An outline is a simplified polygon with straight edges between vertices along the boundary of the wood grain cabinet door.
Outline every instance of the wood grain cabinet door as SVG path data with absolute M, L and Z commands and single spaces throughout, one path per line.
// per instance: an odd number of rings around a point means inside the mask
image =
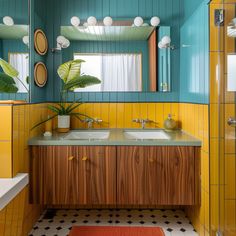
M 73 148 L 73 152 L 77 159 L 79 163 L 78 176 L 79 204 L 90 205 L 116 205 L 116 147 L 108 146 L 78 146 Z
M 145 172 L 145 166 L 147 162 L 145 150 L 145 147 L 141 146 L 121 146 L 117 148 L 117 205 L 144 205 L 146 202 L 146 191 L 145 187 L 146 183 Z
M 199 185 L 198 181 L 196 181 L 196 175 L 200 176 L 195 165 L 197 165 L 195 155 L 195 151 L 194 147 L 171 147 L 157 146 L 153 147 L 133 146 L 128 146 L 126 147 L 118 147 L 117 152 L 117 203 L 120 205 L 145 205 L 149 206 L 154 205 L 193 205 L 197 203 L 196 192 Z
M 154 194 L 146 194 L 147 198 L 148 196 L 147 202 L 152 202 L 158 205 L 195 205 L 195 191 L 197 187 L 195 184 L 195 151 L 194 147 L 179 147 L 175 146 L 171 147 L 166 147 L 164 146 L 160 147 L 151 147 L 147 150 L 148 156 L 147 164 L 146 169 L 146 177 L 147 187 L 146 192 Z
M 90 146 L 37 146 L 32 148 L 31 178 L 30 183 L 32 191 L 31 198 L 31 202 L 45 204 L 54 204 L 89 205 L 114 205 L 116 201 L 116 147 Z
M 76 167 L 73 162 L 72 166 L 72 149 L 68 146 L 35 146 L 30 150 L 32 151 L 31 160 L 31 175 L 30 180 L 31 190 L 31 199 L 33 203 L 50 204 L 62 204 L 66 202 L 75 202 L 78 200 L 76 194 L 77 190 L 74 175 L 76 171 Z

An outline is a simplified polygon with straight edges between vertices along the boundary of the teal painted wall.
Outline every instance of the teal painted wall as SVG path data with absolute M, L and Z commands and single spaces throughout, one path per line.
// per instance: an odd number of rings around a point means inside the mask
M 1 0 L 0 3 L 0 19 L 1 21 L 4 16 L 8 15 L 12 17 L 13 17 L 15 24 L 24 24 L 28 25 L 29 23 L 28 6 L 28 0 Z M 15 40 L 0 40 L 0 57 L 2 57 L 6 60 L 8 61 L 8 49 L 12 51 L 19 52 L 24 52 L 29 50 L 27 48 L 22 42 L 22 47 L 20 46 L 21 44 Z M 0 100 L 27 100 L 28 98 L 28 94 L 24 93 L 9 94 L 5 93 L 0 93 Z
M 201 4 L 202 3 L 207 1 L 205 0 L 183 0 L 183 7 L 184 11 L 182 12 L 184 12 L 183 19 L 182 18 L 183 22 L 183 23 L 192 15 Z M 209 3 L 210 0 L 208 0 Z
M 173 36 L 172 40 L 174 45 L 178 48 L 172 52 L 171 59 L 171 67 L 173 75 L 172 78 L 172 92 L 168 93 L 152 93 L 148 92 L 136 93 L 100 93 L 70 94 L 71 101 L 81 96 L 84 101 L 92 102 L 96 101 L 100 102 L 105 101 L 139 102 L 158 101 L 179 101 L 179 84 L 180 52 L 179 48 L 180 36 L 180 26 L 183 13 L 181 4 L 182 0 L 138 0 L 140 1 L 132 0 L 76 0 L 53 0 L 48 4 L 52 4 L 52 8 L 48 7 L 50 16 L 54 23 L 53 26 L 50 26 L 53 30 L 49 36 L 55 47 L 56 38 L 60 33 L 60 25 L 70 25 L 70 19 L 73 15 L 77 15 L 82 19 L 87 19 L 88 16 L 92 15 L 96 16 L 99 20 L 108 15 L 110 15 L 114 18 L 123 18 L 121 19 L 133 18 L 138 15 L 140 15 L 145 18 L 150 18 L 154 15 L 158 15 L 161 19 L 161 25 L 171 26 L 171 31 Z M 54 89 L 53 100 L 59 100 L 60 81 L 56 72 L 57 67 L 63 62 L 61 53 L 56 53 L 53 55 L 54 71 L 49 77 L 54 80 Z M 53 38 L 50 37 L 53 34 Z
M 180 101 L 182 102 L 205 103 L 209 103 L 209 23 L 209 12 L 208 1 L 204 1 L 185 22 L 181 28 L 181 45 L 180 56 L 181 60 L 180 67 Z

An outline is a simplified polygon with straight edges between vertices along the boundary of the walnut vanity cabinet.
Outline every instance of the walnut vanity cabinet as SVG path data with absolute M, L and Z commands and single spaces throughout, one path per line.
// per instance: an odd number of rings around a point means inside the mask
M 31 191 L 31 202 L 35 203 L 68 205 L 105 206 L 141 206 L 176 205 L 194 205 L 199 204 L 200 200 L 200 162 L 199 147 L 169 146 L 32 146 L 31 151 L 31 175 L 30 179 Z
M 117 147 L 117 204 L 122 205 L 194 205 L 198 204 L 200 200 L 199 191 L 200 180 L 199 163 L 199 149 L 194 147 L 183 147 L 175 146 L 171 147 L 161 146 L 136 146 L 124 147 Z
M 66 204 L 89 205 L 114 205 L 116 201 L 116 147 L 102 146 L 33 146 L 31 150 L 32 151 L 31 172 L 31 182 L 32 194 L 31 199 L 33 203 L 52 204 Z

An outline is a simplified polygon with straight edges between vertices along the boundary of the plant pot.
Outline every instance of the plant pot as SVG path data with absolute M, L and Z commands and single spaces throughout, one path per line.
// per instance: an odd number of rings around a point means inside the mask
M 69 131 L 70 129 L 70 115 L 61 115 L 63 116 L 58 115 L 58 132 L 65 133 Z

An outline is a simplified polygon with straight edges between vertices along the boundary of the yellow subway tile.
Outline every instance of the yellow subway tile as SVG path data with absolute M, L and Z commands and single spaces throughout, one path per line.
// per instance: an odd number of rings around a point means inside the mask
M 202 181 L 202 186 L 205 191 L 209 193 L 209 168 L 210 170 L 209 165 L 209 154 L 203 151 L 201 151 L 201 171 L 202 179 L 201 177 Z
M 125 103 L 124 106 L 124 115 L 123 113 L 124 127 L 127 128 L 131 128 L 133 124 L 132 119 L 133 119 L 132 114 L 132 104 L 130 103 Z
M 147 115 L 148 119 L 152 120 L 153 121 L 155 122 L 153 123 L 151 123 L 147 124 L 148 129 L 149 128 L 154 127 L 158 127 L 158 124 L 156 122 L 156 108 L 155 103 L 148 103 L 147 106 Z
M 12 138 L 12 106 L 0 106 L 0 112 L 2 115 L 1 114 L 0 127 L 0 131 L 1 129 L 0 136 L 0 140 L 6 140 L 10 141 Z
M 158 127 L 163 128 L 164 119 L 163 115 L 164 111 L 164 104 L 162 103 L 156 103 L 155 105 L 156 115 L 156 119 L 155 119 L 157 123 Z
M 144 119 L 148 118 L 148 107 L 147 103 L 139 103 L 140 109 L 140 117 L 138 117 Z
M 110 103 L 109 106 L 109 128 L 116 128 L 117 126 L 117 104 L 115 103 Z
M 1 149 L 0 156 L 0 178 L 12 178 L 12 145 L 10 141 L 5 141 L 7 142 L 1 141 L 0 144 L 0 151 Z
M 210 52 L 210 103 L 218 103 L 218 101 L 219 95 L 218 97 L 219 90 L 218 92 L 219 86 L 219 80 L 218 75 L 219 65 L 220 67 L 220 68 L 224 68 L 224 53 L 222 52 Z M 224 93 L 224 84 L 222 79 L 221 80 L 221 86 L 220 84 L 221 91 L 221 95 L 225 94 Z M 224 71 L 225 70 L 221 69 L 221 79 L 224 75 Z M 222 96 L 221 97 L 221 102 L 223 102 L 223 96 Z M 219 59 L 219 54 L 220 56 L 220 62 Z
M 225 177 L 225 198 L 228 199 L 236 199 L 236 188 L 235 190 L 236 182 L 236 172 L 235 168 L 236 164 L 235 155 L 233 154 L 229 155 L 225 155 L 225 171 L 224 169 Z
M 125 114 L 124 111 L 124 103 L 117 103 L 117 124 L 116 128 L 124 128 L 124 117 L 125 119 L 124 114 Z
M 236 235 L 236 205 L 236 201 L 235 199 L 233 200 L 225 200 L 225 231 L 225 235 Z
M 132 106 L 132 119 L 142 118 L 141 117 L 141 115 L 139 103 L 133 103 Z M 132 123 L 132 128 L 140 128 L 140 124 L 139 124 L 135 122 Z

